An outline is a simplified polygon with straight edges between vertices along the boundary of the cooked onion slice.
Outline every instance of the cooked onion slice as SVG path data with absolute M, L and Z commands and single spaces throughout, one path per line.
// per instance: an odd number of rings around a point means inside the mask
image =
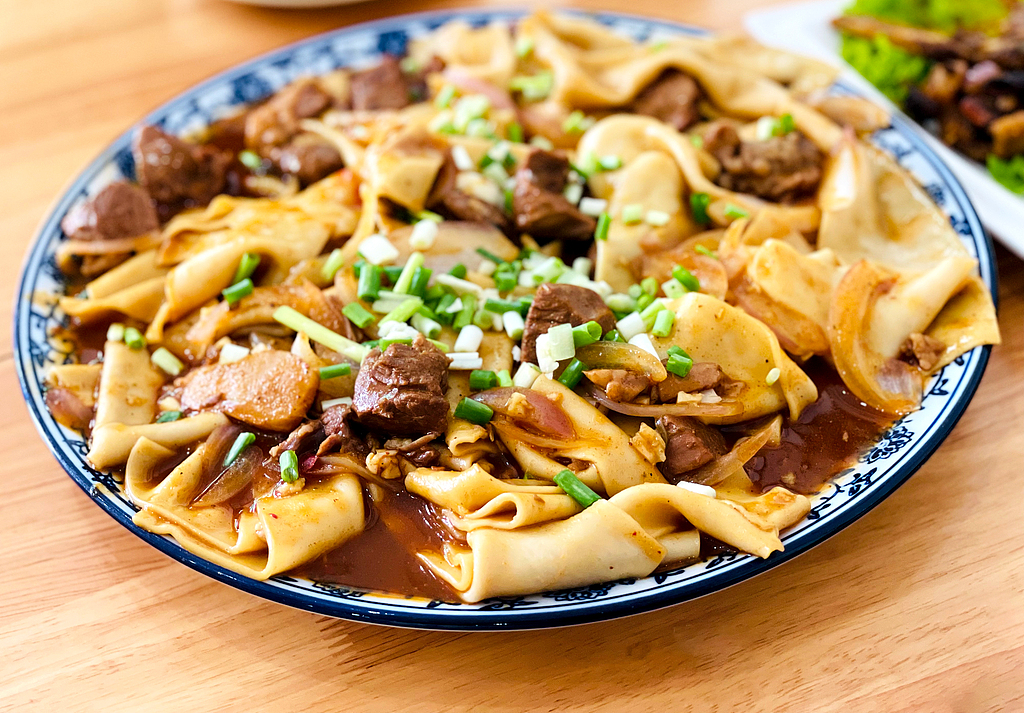
M 767 424 L 748 437 L 740 438 L 728 453 L 693 471 L 682 476 L 687 481 L 705 485 L 714 485 L 720 483 L 741 468 L 763 448 L 768 445 L 778 446 L 781 441 L 781 416 L 776 416 Z
M 250 446 L 241 453 L 191 504 L 198 506 L 213 506 L 226 502 L 241 492 L 251 484 L 256 470 L 264 459 L 263 451 L 256 446 Z
M 717 403 L 697 402 L 687 402 L 672 404 L 645 404 L 625 403 L 612 400 L 600 389 L 591 385 L 585 394 L 612 411 L 627 415 L 648 418 L 657 418 L 661 416 L 721 417 L 729 417 L 742 415 L 744 408 L 742 402 L 730 400 L 723 400 Z
M 559 441 L 558 446 L 565 446 L 563 441 L 575 437 L 575 431 L 569 417 L 560 407 L 540 393 L 534 390 L 515 387 L 504 387 L 481 392 L 473 396 L 473 399 L 487 405 L 499 416 L 525 432 L 533 433 L 532 439 L 535 443 L 538 436 Z M 513 394 L 520 394 L 526 401 L 518 407 L 514 407 L 512 400 Z
M 588 370 L 603 369 L 617 369 L 645 373 L 653 383 L 664 381 L 667 377 L 667 372 L 662 362 L 649 352 L 637 346 L 619 342 L 600 341 L 577 349 L 575 357 L 585 364 Z

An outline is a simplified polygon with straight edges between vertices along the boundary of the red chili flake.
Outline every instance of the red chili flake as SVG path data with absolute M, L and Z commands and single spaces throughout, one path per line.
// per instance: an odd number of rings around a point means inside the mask
M 278 519 L 278 515 L 273 513 L 271 513 L 271 515 L 274 519 Z

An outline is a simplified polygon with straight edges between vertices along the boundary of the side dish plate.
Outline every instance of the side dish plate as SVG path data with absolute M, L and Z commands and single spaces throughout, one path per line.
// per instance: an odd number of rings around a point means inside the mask
M 63 279 L 53 257 L 62 236 L 60 221 L 69 208 L 86 195 L 91 184 L 134 175 L 129 132 L 124 133 L 83 171 L 45 220 L 29 251 L 17 294 L 14 334 L 16 368 L 31 415 L 55 457 L 76 483 L 112 517 L 148 543 L 182 563 L 217 580 L 272 601 L 326 615 L 360 621 L 416 628 L 466 630 L 543 628 L 592 622 L 648 611 L 703 596 L 764 572 L 830 537 L 872 509 L 914 473 L 939 446 L 957 422 L 975 392 L 988 360 L 990 347 L 976 348 L 947 366 L 928 383 L 921 409 L 899 421 L 851 468 L 843 472 L 812 499 L 813 508 L 807 518 L 783 534 L 785 550 L 764 560 L 748 555 L 727 554 L 642 579 L 617 581 L 569 590 L 487 600 L 477 604 L 456 604 L 380 594 L 283 575 L 259 583 L 200 559 L 169 538 L 148 533 L 131 523 L 135 510 L 118 478 L 92 469 L 86 462 L 87 445 L 79 434 L 58 425 L 44 405 L 44 386 L 48 367 L 70 360 L 70 348 L 51 337 L 61 318 L 53 298 L 63 290 Z M 248 62 L 204 82 L 162 106 L 142 121 L 178 134 L 197 129 L 228 113 L 233 107 L 262 98 L 301 74 L 322 73 L 338 67 L 369 65 L 383 52 L 400 53 L 408 40 L 458 18 L 477 26 L 494 20 L 513 21 L 521 13 L 505 11 L 448 11 L 399 17 L 346 28 L 297 43 Z M 995 264 L 990 243 L 962 187 L 924 141 L 906 122 L 896 117 L 891 127 L 876 132 L 871 141 L 892 155 L 919 180 L 953 224 L 969 253 L 979 261 L 981 277 L 995 293 Z M 698 34 L 697 28 L 631 16 L 598 13 L 596 19 L 637 40 L 682 33 Z M 836 85 L 834 92 L 855 93 L 848 86 Z

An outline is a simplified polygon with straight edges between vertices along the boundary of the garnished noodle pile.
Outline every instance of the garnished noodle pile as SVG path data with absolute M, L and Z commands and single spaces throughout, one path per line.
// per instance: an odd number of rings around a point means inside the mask
M 831 69 L 739 39 L 691 38 L 637 45 L 590 21 L 538 13 L 514 26 L 449 24 L 374 67 L 297 80 L 269 99 L 187 141 L 144 126 L 134 140 L 137 183 L 114 183 L 68 213 L 59 259 L 75 288 L 62 300 L 81 363 L 53 368 L 47 399 L 58 420 L 89 432 L 89 461 L 98 469 L 123 469 L 138 524 L 221 566 L 259 580 L 359 548 L 369 529 L 386 528 L 409 551 L 402 565 L 466 602 L 650 574 L 700 557 L 702 540 L 763 557 L 782 549 L 778 533 L 807 514 L 810 503 L 795 471 L 770 484 L 747 476 L 821 413 L 867 419 L 875 436 L 890 421 L 919 407 L 926 378 L 961 353 L 999 340 L 991 299 L 946 218 L 901 167 L 859 137 L 889 123 L 883 111 L 859 99 L 826 95 Z M 819 395 L 819 386 L 834 369 L 851 395 L 845 412 Z M 814 475 L 820 485 L 850 460 L 836 457 Z M 380 550 L 375 566 L 393 567 L 394 550 Z

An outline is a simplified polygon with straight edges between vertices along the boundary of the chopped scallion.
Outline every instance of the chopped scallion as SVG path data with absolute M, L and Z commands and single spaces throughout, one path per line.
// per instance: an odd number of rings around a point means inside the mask
M 749 212 L 742 208 L 730 203 L 724 207 L 724 216 L 734 220 L 749 217 Z
M 374 316 L 357 302 L 353 302 L 342 308 L 342 313 L 353 323 L 360 328 L 365 328 L 374 322 Z
M 439 109 L 444 109 L 450 107 L 452 102 L 456 95 L 456 88 L 452 85 L 444 85 L 438 92 L 434 100 L 435 107 Z
M 700 254 L 714 259 L 718 259 L 717 253 L 702 245 L 698 245 L 695 247 L 695 251 Z
M 427 286 L 432 275 L 432 270 L 423 266 L 418 266 L 414 272 L 409 290 L 409 294 L 420 297 L 425 297 L 427 290 Z
M 471 399 L 464 397 L 455 408 L 454 415 L 457 418 L 463 419 L 475 424 L 480 425 L 488 423 L 493 416 L 493 410 L 487 405 Z
M 321 380 L 326 380 L 349 375 L 351 372 L 351 365 L 346 363 L 342 363 L 338 364 L 334 364 L 319 368 L 319 376 Z
M 667 371 L 679 377 L 686 377 L 689 373 L 693 365 L 693 359 L 683 352 L 682 354 L 672 354 L 670 349 L 670 354 L 665 365 Z
M 241 281 L 230 286 L 221 291 L 226 302 L 232 306 L 248 295 L 252 294 L 254 287 L 250 278 L 246 278 Z
M 584 324 L 572 328 L 572 335 L 575 348 L 579 348 L 593 343 L 601 339 L 602 333 L 602 328 L 598 322 L 591 320 Z
M 476 250 L 477 253 L 483 257 L 493 262 L 497 265 L 504 263 L 506 261 L 501 258 L 493 253 L 482 247 L 478 247 Z
M 553 477 L 554 482 L 584 509 L 592 505 L 596 502 L 602 499 L 599 495 L 582 482 L 571 470 L 565 469 Z
M 710 224 L 711 220 L 707 210 L 711 201 L 710 195 L 706 193 L 697 192 L 691 194 L 690 199 L 691 212 L 695 222 L 703 226 Z
M 506 135 L 509 141 L 517 143 L 522 143 L 524 139 L 523 127 L 517 122 L 513 121 L 508 124 L 506 128 Z
M 232 285 L 238 283 L 247 278 L 250 278 L 257 268 L 261 261 L 260 254 L 253 252 L 247 252 L 242 255 L 232 281 Z
M 182 412 L 179 410 L 174 410 L 172 411 L 166 411 L 161 413 L 156 419 L 156 423 L 163 423 L 172 422 L 178 420 L 182 417 Z
M 124 340 L 126 344 L 130 349 L 137 350 L 144 348 L 146 346 L 147 342 L 142 333 L 136 327 L 126 327 L 124 331 Z
M 461 297 L 462 303 L 462 310 L 454 317 L 453 326 L 456 329 L 462 329 L 472 324 L 473 316 L 476 310 L 476 297 L 471 294 L 466 294 Z
M 674 278 L 679 281 L 684 288 L 691 292 L 696 292 L 700 290 L 700 283 L 697 277 L 692 274 L 688 269 L 681 265 L 675 265 L 672 272 Z
M 652 275 L 643 279 L 640 284 L 642 291 L 652 296 L 656 296 L 658 291 L 659 286 L 657 280 Z
M 469 382 L 471 390 L 478 391 L 494 388 L 498 383 L 498 379 L 497 374 L 493 371 L 480 369 L 471 371 Z
M 620 217 L 624 224 L 634 224 L 639 223 L 643 220 L 644 212 L 643 206 L 640 204 L 629 204 L 622 208 Z
M 177 357 L 164 347 L 160 347 L 151 354 L 151 362 L 155 365 L 171 376 L 178 376 L 184 369 L 184 365 Z
M 422 253 L 418 252 L 414 252 L 410 256 L 402 270 L 394 285 L 393 291 L 399 293 L 408 294 L 411 286 L 413 275 L 416 269 L 423 265 L 424 257 Z
M 298 467 L 298 460 L 295 451 L 291 450 L 287 450 L 282 452 L 279 459 L 281 471 L 281 480 L 287 483 L 293 483 L 297 481 L 299 476 Z
M 442 330 L 442 325 L 434 319 L 417 312 L 411 319 L 411 323 L 414 328 L 428 338 L 435 339 L 439 336 Z
M 228 467 L 234 462 L 243 451 L 255 442 L 255 435 L 250 432 L 244 432 L 239 434 L 229 450 L 222 463 L 223 467 Z
M 459 279 L 464 279 L 468 273 L 466 266 L 460 263 L 456 265 L 447 273 Z
M 656 337 L 666 338 L 670 336 L 674 328 L 675 316 L 672 311 L 667 309 L 657 313 L 651 333 Z
M 503 387 L 509 387 L 513 386 L 513 381 L 509 371 L 510 370 L 504 369 L 497 372 L 496 374 L 498 386 Z
M 346 338 L 330 330 L 288 306 L 281 306 L 274 312 L 273 317 L 276 321 L 297 332 L 303 332 L 311 339 L 361 364 L 369 350 L 367 347 Z
M 336 248 L 329 255 L 322 268 L 321 273 L 324 279 L 328 281 L 333 281 L 336 274 L 343 266 L 343 255 L 340 248 Z
M 106 335 L 106 341 L 120 342 L 123 341 L 125 337 L 126 329 L 124 324 L 115 322 L 109 325 Z
M 604 335 L 604 341 L 619 342 L 625 343 L 626 341 L 622 337 L 617 329 L 613 329 Z
M 247 168 L 251 171 L 257 171 L 262 167 L 263 159 L 256 153 L 250 150 L 244 150 L 238 153 L 238 160 Z
M 417 297 L 409 297 L 382 318 L 379 322 L 382 324 L 393 321 L 402 322 L 406 322 L 423 304 L 422 300 Z
M 580 360 L 573 358 L 569 364 L 558 378 L 558 381 L 568 388 L 575 388 L 582 376 L 585 366 Z
M 368 264 L 364 264 L 360 271 L 359 276 L 357 290 L 357 294 L 360 300 L 367 302 L 372 302 L 378 298 L 381 287 L 381 277 L 383 272 L 379 266 Z

